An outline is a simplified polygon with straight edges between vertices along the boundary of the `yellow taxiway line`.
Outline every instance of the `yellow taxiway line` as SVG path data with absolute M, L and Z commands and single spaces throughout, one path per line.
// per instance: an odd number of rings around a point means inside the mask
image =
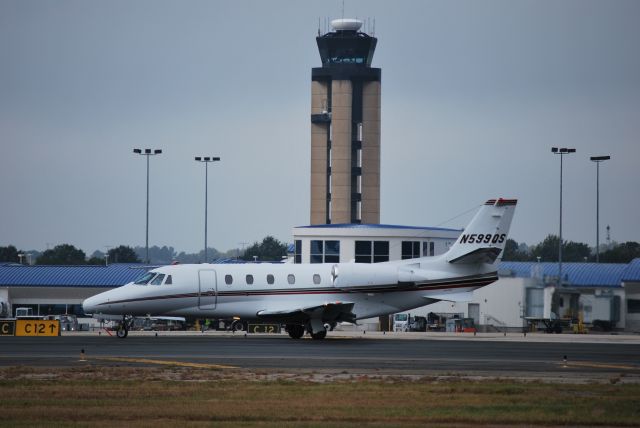
M 591 362 L 567 362 L 562 365 L 569 368 L 573 367 L 577 367 L 600 368 L 615 369 L 630 370 L 640 370 L 640 367 L 626 365 L 616 364 L 593 363 Z
M 114 362 L 120 362 L 137 363 L 146 364 L 165 365 L 196 368 L 217 369 L 235 369 L 239 367 L 234 366 L 215 364 L 198 363 L 167 360 L 160 360 L 140 358 L 112 357 L 99 357 L 90 359 Z

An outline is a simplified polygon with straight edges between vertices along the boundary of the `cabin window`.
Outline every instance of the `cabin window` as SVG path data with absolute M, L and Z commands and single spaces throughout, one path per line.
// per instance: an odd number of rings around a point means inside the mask
M 232 275 L 227 275 L 229 274 L 225 275 L 225 282 L 227 285 L 231 285 L 233 282 L 233 280 Z
M 253 275 L 246 275 L 246 282 L 248 285 L 252 285 L 254 281 Z
M 268 274 L 267 277 L 267 283 L 271 285 L 274 284 L 275 280 L 274 282 L 274 276 L 272 274 Z
M 163 280 L 164 280 L 165 275 L 163 274 L 158 274 L 151 282 L 150 284 L 153 285 L 161 285 Z
M 313 283 L 317 285 L 321 283 L 321 278 L 319 274 L 314 274 L 313 277 Z
M 401 259 L 411 259 L 420 257 L 420 241 L 402 241 L 402 248 Z
M 295 276 L 293 274 L 289 274 L 287 277 L 288 283 L 292 285 L 295 284 Z
M 154 272 L 147 272 L 139 279 L 134 282 L 135 284 L 140 285 L 147 285 L 152 278 L 156 275 Z
M 165 285 L 171 285 L 172 283 L 172 277 L 171 275 L 167 275 L 167 277 L 165 281 Z

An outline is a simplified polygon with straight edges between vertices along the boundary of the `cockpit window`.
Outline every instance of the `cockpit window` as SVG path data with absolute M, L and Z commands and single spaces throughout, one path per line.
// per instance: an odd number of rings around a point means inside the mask
M 149 283 L 152 285 L 161 285 L 164 279 L 165 275 L 166 274 L 159 274 Z
M 134 283 L 138 285 L 147 285 L 152 278 L 157 274 L 153 272 L 147 272 L 147 273 L 137 280 Z
M 171 285 L 172 283 L 172 277 L 171 275 L 167 275 L 166 282 L 165 280 L 165 285 Z

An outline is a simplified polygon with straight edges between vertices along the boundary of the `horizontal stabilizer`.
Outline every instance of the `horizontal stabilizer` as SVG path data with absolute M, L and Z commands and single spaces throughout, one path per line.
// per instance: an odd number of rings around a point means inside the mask
M 485 247 L 483 248 L 479 248 L 468 253 L 451 260 L 450 259 L 450 263 L 458 263 L 462 264 L 469 263 L 486 263 L 490 264 L 494 263 L 500 254 L 502 250 L 496 247 Z

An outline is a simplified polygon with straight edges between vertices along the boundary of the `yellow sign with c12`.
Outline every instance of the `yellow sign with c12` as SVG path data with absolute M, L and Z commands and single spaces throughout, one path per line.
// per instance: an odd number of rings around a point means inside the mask
M 60 336 L 60 322 L 57 320 L 16 320 L 15 331 L 15 336 Z

